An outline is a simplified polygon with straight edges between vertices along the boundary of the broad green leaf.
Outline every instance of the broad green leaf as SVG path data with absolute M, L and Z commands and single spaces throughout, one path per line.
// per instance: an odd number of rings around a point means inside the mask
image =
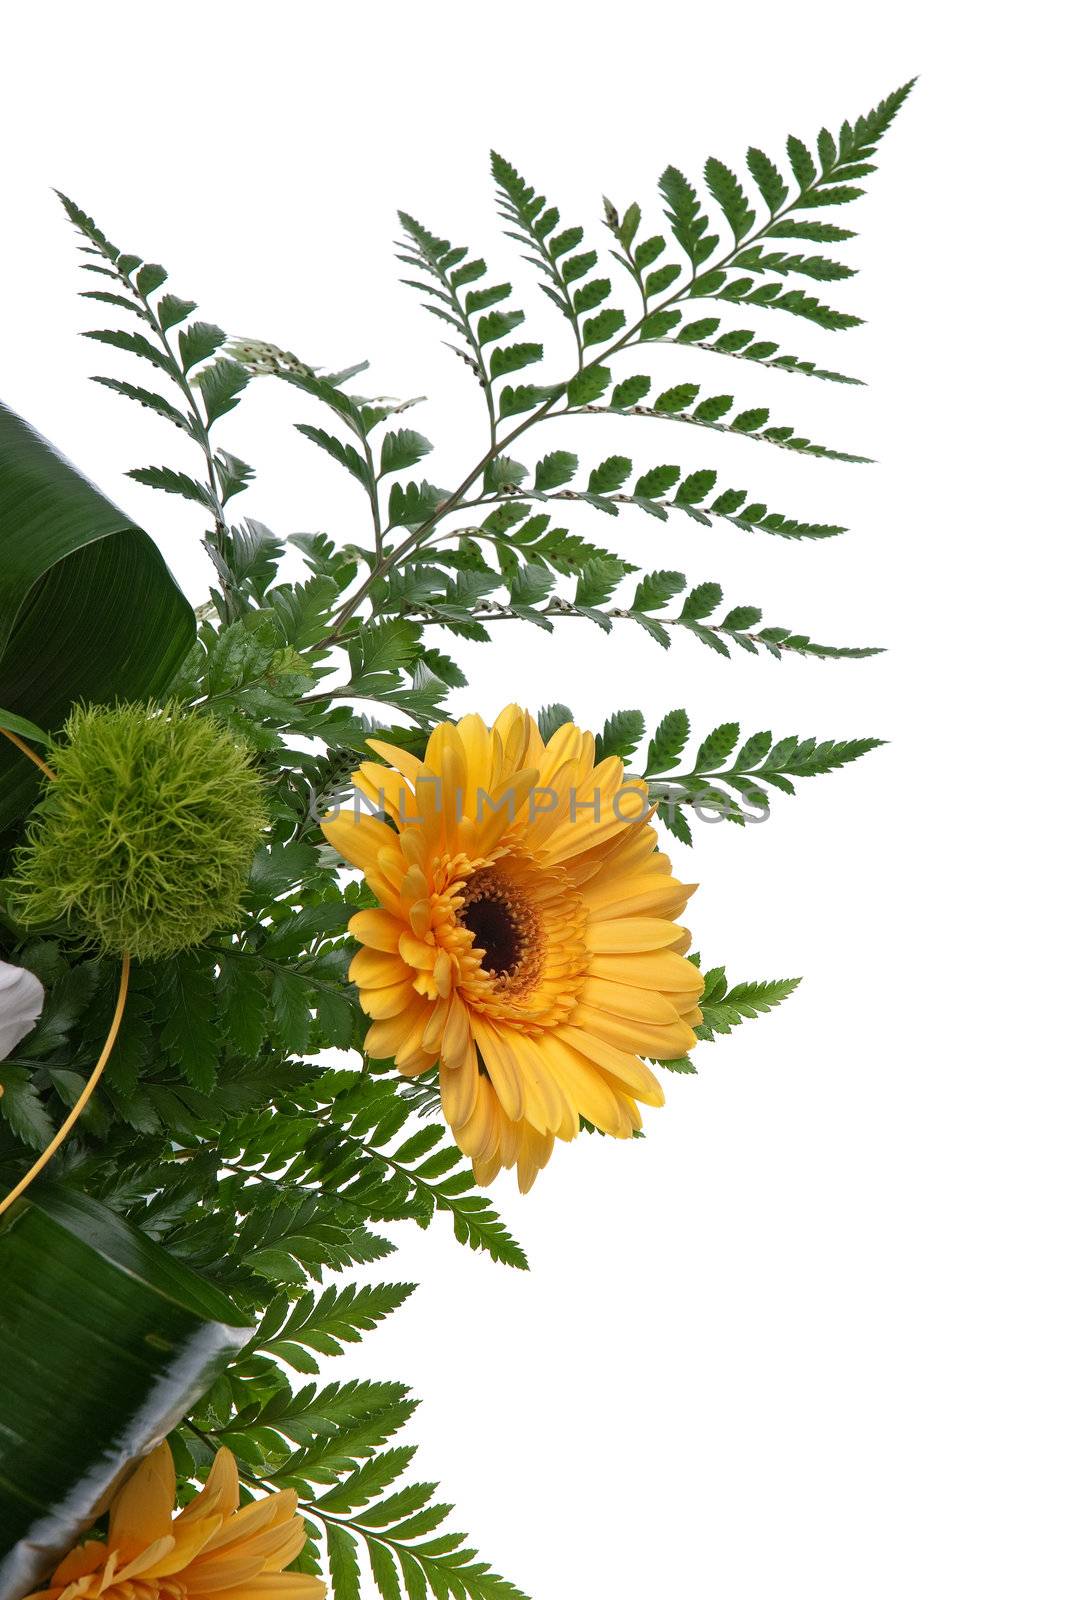
M 59 727 L 76 700 L 138 699 L 164 690 L 194 641 L 194 617 L 152 540 L 25 423 L 0 404 L 0 705 L 49 731 Z M 0 831 L 25 814 L 32 804 L 39 776 L 22 754 L 3 739 L 0 751 Z
M 14 713 L 0 709 L 0 728 L 16 734 L 23 739 L 39 743 L 48 743 L 48 734 L 35 723 Z
M 98 1202 L 62 1186 L 39 1183 L 0 1220 L 0 1275 L 4 1296 L 0 1356 L 4 1377 L 3 1425 L 0 1438 L 0 1594 L 18 1597 L 35 1589 L 96 1517 L 127 1469 L 185 1416 L 252 1333 L 228 1298 Z

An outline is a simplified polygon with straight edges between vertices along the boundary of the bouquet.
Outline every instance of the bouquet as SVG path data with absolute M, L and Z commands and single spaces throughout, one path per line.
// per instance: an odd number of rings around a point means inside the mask
M 668 430 L 706 454 L 713 433 L 845 464 L 866 458 L 813 440 L 783 420 L 782 392 L 862 380 L 798 353 L 790 332 L 831 337 L 860 321 L 826 303 L 828 287 L 849 276 L 843 210 L 859 197 L 910 84 L 837 132 L 789 139 L 784 160 L 750 148 L 744 177 L 712 156 L 697 181 L 670 165 L 659 179 L 660 211 L 606 201 L 601 233 L 572 222 L 497 153 L 490 165 L 504 230 L 562 322 L 554 347 L 526 338 L 521 296 L 471 248 L 402 212 L 399 260 L 481 396 L 469 471 L 445 488 L 421 474 L 433 444 L 411 425 L 417 400 L 383 395 L 363 364 L 331 372 L 263 339 L 224 332 L 171 287 L 164 267 L 119 248 L 76 202 L 61 195 L 106 325 L 88 331 L 118 365 L 96 383 L 159 417 L 176 464 L 134 467 L 135 481 L 188 501 L 214 568 L 212 589 L 192 608 L 149 537 L 25 422 L 0 408 L 0 956 L 0 1600 L 314 1599 L 378 1591 L 385 1600 L 519 1600 L 456 1531 L 434 1485 L 412 1480 L 413 1444 L 397 1441 L 416 1405 L 404 1383 L 330 1377 L 330 1363 L 410 1297 L 413 1284 L 379 1280 L 391 1223 L 449 1217 L 457 1240 L 516 1270 L 528 1264 L 485 1190 L 510 1175 L 527 1192 L 563 1141 L 638 1138 L 646 1110 L 678 1099 L 695 1050 L 784 1001 L 798 980 L 738 981 L 691 949 L 685 884 L 673 864 L 695 815 L 747 827 L 806 779 L 852 763 L 881 741 L 699 728 L 672 705 L 655 725 L 611 703 L 599 732 L 578 726 L 565 706 L 472 705 L 450 640 L 490 643 L 515 627 L 631 629 L 653 660 L 686 633 L 720 657 L 863 659 L 874 647 L 820 643 L 709 582 L 636 567 L 613 550 L 615 518 L 680 519 L 739 537 L 822 541 L 846 530 L 775 508 L 717 470 L 587 451 L 586 416 L 630 418 L 644 453 Z M 363 518 L 359 542 L 273 529 L 234 510 L 255 469 L 227 448 L 227 418 L 254 382 L 288 385 L 309 451 L 349 479 Z M 735 361 L 772 370 L 773 413 L 720 392 Z M 663 389 L 643 370 L 651 346 L 672 350 L 681 375 Z M 577 448 L 539 448 L 543 422 L 568 423 Z

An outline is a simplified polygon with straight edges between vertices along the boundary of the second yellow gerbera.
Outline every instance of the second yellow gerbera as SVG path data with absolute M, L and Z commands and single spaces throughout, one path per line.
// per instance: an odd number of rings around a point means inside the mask
M 219 1449 L 201 1492 L 175 1516 L 176 1480 L 174 1461 L 165 1441 L 142 1460 L 111 1503 L 106 1539 L 83 1542 L 67 1555 L 56 1570 L 49 1586 L 27 1600 L 323 1600 L 327 1585 L 312 1575 L 284 1571 L 305 1548 L 307 1533 L 294 1490 L 283 1490 L 240 1506 L 239 1479 L 234 1455 L 226 1448 Z
M 544 742 L 532 717 L 511 705 L 490 728 L 476 715 L 434 728 L 423 761 L 392 745 L 368 741 L 389 765 L 364 763 L 353 779 L 382 819 L 354 806 L 323 826 L 328 840 L 362 872 L 380 906 L 354 916 L 349 926 L 362 945 L 349 970 L 370 1018 L 366 1052 L 414 1076 L 438 1065 L 444 1115 L 481 1183 L 516 1165 L 520 1187 L 527 1190 L 558 1139 L 574 1138 L 582 1118 L 613 1137 L 630 1137 L 641 1121 L 637 1103 L 662 1104 L 662 1088 L 644 1059 L 679 1058 L 694 1046 L 702 977 L 684 957 L 691 935 L 676 923 L 694 887 L 678 883 L 658 846 L 644 784 L 626 777 L 616 756 L 596 763 L 594 737 L 569 722 Z

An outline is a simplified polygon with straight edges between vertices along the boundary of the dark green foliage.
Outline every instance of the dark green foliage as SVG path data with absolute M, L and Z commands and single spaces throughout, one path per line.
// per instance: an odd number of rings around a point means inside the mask
M 719 1034 L 726 1034 L 745 1020 L 767 1013 L 794 992 L 801 980 L 797 978 L 743 983 L 728 987 L 723 966 L 707 972 L 704 993 L 699 1000 L 704 1022 L 697 1030 L 698 1037 L 710 1039 Z
M 722 723 L 700 741 L 691 767 L 670 773 L 688 742 L 690 728 L 686 713 L 676 710 L 663 719 L 649 750 L 645 772 L 652 797 L 657 799 L 670 824 L 682 806 L 700 808 L 714 820 L 721 818 L 739 823 L 766 818 L 772 788 L 787 795 L 795 793 L 793 779 L 826 774 L 844 766 L 884 743 L 872 738 L 838 741 L 788 736 L 775 741 L 769 732 L 759 732 L 740 742 L 740 729 L 737 723 Z M 617 714 L 639 719 L 637 742 L 643 731 L 643 719 L 638 712 Z
M 548 280 L 539 286 L 570 323 L 582 363 L 584 349 L 607 341 L 626 324 L 625 312 L 609 307 L 586 319 L 583 314 L 595 310 L 612 292 L 609 278 L 591 276 L 599 264 L 597 252 L 582 247 L 585 230 L 581 227 L 561 227 L 560 213 L 522 179 L 518 172 L 501 156 L 492 152 L 492 174 L 497 185 L 501 214 L 509 225 L 508 236 L 526 248 L 526 259 Z
M 838 140 L 824 128 L 815 139 L 817 160 L 808 145 L 794 135 L 787 140 L 788 164 L 796 186 L 794 194 L 775 161 L 754 146 L 747 154 L 747 168 L 769 216 L 756 228 L 756 214 L 737 175 L 724 163 L 712 157 L 703 169 L 707 188 L 734 233 L 735 249 L 694 283 L 692 293 L 786 311 L 834 331 L 858 325 L 859 317 L 836 311 L 798 289 L 781 290 L 776 283 L 761 282 L 763 274 L 796 275 L 820 281 L 832 281 L 852 275 L 854 268 L 826 256 L 763 250 L 758 241 L 769 238 L 793 238 L 822 243 L 837 243 L 853 236 L 850 231 L 834 224 L 799 217 L 798 213 L 845 205 L 863 194 L 859 181 L 873 172 L 875 148 L 910 92 L 911 82 L 893 93 L 868 115 L 842 124 Z M 733 277 L 734 271 L 757 276 Z
M 757 338 L 752 330 L 732 329 L 711 342 L 710 337 L 720 326 L 720 318 L 712 317 L 698 320 L 680 327 L 675 334 L 676 342 L 783 371 L 837 383 L 861 385 L 863 380 L 819 367 L 814 363 L 780 351 L 780 347 L 776 342 Z
M 746 531 L 760 531 L 792 539 L 826 538 L 846 531 L 843 526 L 800 521 L 769 510 L 761 501 L 753 500 L 746 490 L 718 487 L 718 471 L 712 467 L 683 475 L 681 467 L 667 464 L 639 474 L 630 491 L 623 488 L 633 474 L 633 462 L 625 456 L 612 456 L 590 471 L 585 490 L 563 489 L 556 493 L 551 483 L 538 472 L 532 490 L 522 490 L 512 498 L 514 507 L 520 497 L 562 502 L 581 501 L 615 517 L 621 506 L 634 505 L 660 520 L 666 520 L 670 511 L 683 512 L 706 527 L 715 519 L 722 519 Z
M 686 593 L 679 607 L 667 613 L 666 608 L 688 587 L 683 573 L 656 570 L 642 578 L 627 600 L 614 594 L 634 568 L 597 547 L 536 536 L 524 550 L 524 564 L 498 547 L 497 536 L 484 527 L 469 530 L 463 551 L 465 564 L 452 576 L 446 563 L 423 562 L 372 593 L 379 615 L 394 614 L 423 627 L 436 625 L 465 638 L 488 638 L 488 629 L 510 621 L 524 621 L 547 631 L 566 619 L 585 619 L 608 633 L 618 622 L 633 622 L 663 648 L 670 646 L 671 630 L 685 630 L 720 655 L 728 658 L 735 648 L 749 654 L 802 655 L 823 658 L 861 659 L 881 652 L 880 647 L 824 645 L 795 629 L 762 624 L 763 612 L 755 606 L 734 606 L 716 618 L 724 600 L 719 583 L 702 583 Z M 552 592 L 552 571 L 576 576 L 571 593 Z M 792 531 L 787 536 L 816 537 L 841 531 L 836 529 Z M 634 501 L 648 510 L 661 511 L 664 502 L 638 498 Z M 489 546 L 501 564 L 496 568 L 479 552 Z
M 404 1385 L 377 1383 L 293 1385 L 285 1369 L 315 1375 L 319 1359 L 362 1337 L 410 1296 L 412 1284 L 361 1282 L 340 1290 L 322 1285 L 324 1272 L 367 1268 L 395 1248 L 375 1230 L 378 1221 L 411 1218 L 423 1227 L 441 1210 L 464 1242 L 516 1267 L 527 1264 L 440 1124 L 423 1118 L 424 1099 L 389 1070 L 334 1070 L 311 1059 L 324 1048 L 359 1044 L 366 1025 L 346 977 L 345 923 L 363 897 L 355 887 L 343 891 L 315 846 L 302 795 L 284 783 L 276 793 L 276 821 L 253 869 L 243 924 L 235 933 L 186 956 L 137 968 L 118 1053 L 63 1159 L 66 1182 L 91 1192 L 228 1292 L 243 1312 L 260 1317 L 255 1337 L 194 1411 L 175 1443 L 181 1475 L 203 1472 L 209 1448 L 225 1441 L 249 1476 L 300 1491 L 310 1518 L 329 1514 L 432 1574 L 460 1541 L 442 1549 L 406 1528 L 416 1511 L 391 1516 L 378 1495 L 409 1462 L 412 1451 L 379 1451 L 414 1410 Z M 71 956 L 55 939 L 22 942 L 17 956 L 46 982 L 49 997 L 42 1021 L 0 1071 L 0 1184 L 17 1174 L 21 1141 L 43 1145 L 96 1055 L 114 994 L 115 964 Z M 512 1590 L 465 1555 L 458 1593 L 506 1595 Z
M 604 406 L 589 404 L 586 409 L 593 411 L 618 412 L 632 415 L 665 417 L 713 429 L 723 433 L 743 433 L 779 447 L 813 456 L 853 463 L 867 463 L 869 458 L 836 450 L 813 442 L 787 425 L 769 425 L 769 413 L 765 407 L 743 409 L 724 422 L 734 405 L 732 397 L 727 395 L 712 397 L 696 404 L 698 385 L 678 385 L 660 395 L 651 407 L 615 404 Z
M 503 346 L 500 341 L 526 320 L 522 309 L 495 309 L 514 292 L 508 282 L 474 290 L 467 287 L 486 278 L 487 266 L 482 259 L 470 257 L 468 249 L 438 238 L 404 211 L 398 214 L 407 237 L 400 248 L 399 259 L 422 275 L 418 280 L 405 280 L 428 297 L 424 306 L 462 339 L 463 345 L 450 345 L 473 372 L 485 394 L 493 449 L 497 438 L 496 405 L 492 390 L 493 382 L 540 360 L 542 347 L 528 342 Z M 498 404 L 503 418 L 531 408 L 515 389 L 503 389 Z

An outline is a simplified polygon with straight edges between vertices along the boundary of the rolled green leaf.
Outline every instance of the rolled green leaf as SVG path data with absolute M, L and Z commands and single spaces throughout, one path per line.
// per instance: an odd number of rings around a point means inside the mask
M 143 699 L 164 690 L 194 640 L 194 616 L 152 540 L 29 426 L 0 403 L 0 707 L 49 731 L 60 726 L 75 702 Z M 4 738 L 0 741 L 0 833 L 29 810 L 41 778 L 28 760 Z
M 0 728 L 16 734 L 23 739 L 41 743 L 46 743 L 49 739 L 47 733 L 32 722 L 13 713 L 0 708 Z
M 101 1512 L 131 1464 L 169 1433 L 211 1384 L 253 1331 L 225 1295 L 100 1203 L 61 1185 L 36 1184 L 0 1221 L 0 1600 L 19 1600 L 40 1585 Z

